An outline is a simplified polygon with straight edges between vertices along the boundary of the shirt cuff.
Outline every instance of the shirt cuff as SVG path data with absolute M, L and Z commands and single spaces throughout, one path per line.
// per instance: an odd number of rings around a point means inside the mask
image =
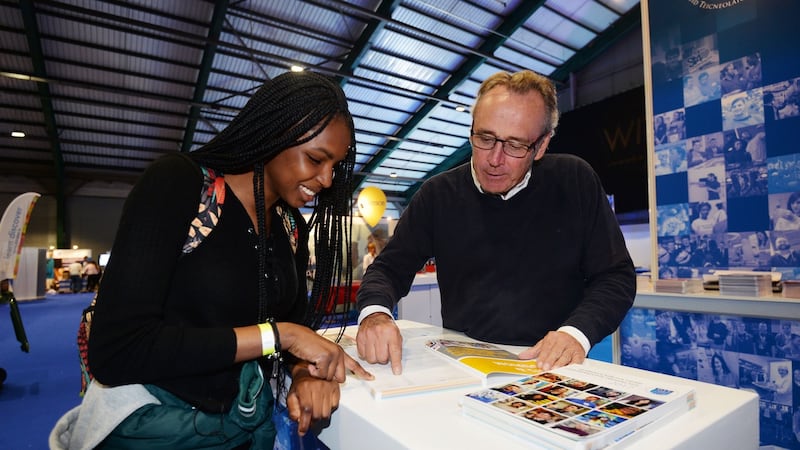
M 591 346 L 589 341 L 587 337 L 578 329 L 572 326 L 561 326 L 557 331 L 565 332 L 574 338 L 580 343 L 584 350 L 584 355 L 587 356 Z
M 391 310 L 381 305 L 370 305 L 363 308 L 360 313 L 357 322 L 359 326 L 362 320 L 371 314 L 377 312 L 382 312 L 393 318 Z

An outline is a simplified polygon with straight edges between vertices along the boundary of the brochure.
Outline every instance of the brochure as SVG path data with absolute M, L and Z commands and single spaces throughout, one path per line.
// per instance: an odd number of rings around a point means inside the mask
M 461 387 L 486 387 L 489 374 L 500 373 L 515 375 L 540 372 L 534 361 L 521 361 L 515 355 L 492 344 L 485 344 L 458 336 L 443 334 L 441 328 L 435 327 L 402 328 L 403 341 L 402 374 L 394 375 L 389 364 L 369 364 L 358 358 L 354 337 L 347 333 L 340 339 L 340 346 L 375 376 L 375 380 L 356 380 L 367 386 L 372 396 L 377 400 L 443 390 Z M 348 380 L 346 384 L 350 384 L 353 380 Z
M 620 374 L 616 371 L 592 369 L 579 365 L 571 365 L 465 394 L 461 401 L 462 413 L 524 439 L 547 443 L 558 448 L 581 450 L 600 449 L 623 440 L 630 440 L 645 429 L 651 429 L 695 407 L 694 389 L 678 384 L 667 384 Z
M 446 357 L 485 379 L 494 374 L 504 374 L 531 375 L 541 372 L 535 360 L 520 360 L 516 354 L 492 344 L 488 343 L 458 339 L 450 339 L 441 338 L 429 340 L 425 345 L 430 349 Z
M 374 380 L 358 380 L 350 376 L 341 389 L 347 389 L 358 383 L 366 386 L 374 399 L 378 400 L 462 387 L 480 387 L 484 385 L 481 377 L 469 371 L 454 365 L 427 349 L 425 343 L 432 338 L 442 336 L 441 328 L 435 327 L 401 328 L 403 337 L 402 374 L 393 375 L 390 364 L 369 364 L 359 358 L 355 342 L 355 334 L 346 333 L 339 342 L 342 348 L 368 371 L 374 375 Z

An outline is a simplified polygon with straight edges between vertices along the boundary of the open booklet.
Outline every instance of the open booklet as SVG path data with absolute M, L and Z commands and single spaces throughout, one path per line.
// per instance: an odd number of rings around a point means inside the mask
M 493 344 L 466 340 L 460 338 L 454 339 L 441 338 L 428 340 L 425 345 L 430 349 L 465 367 L 484 379 L 493 374 L 505 374 L 532 375 L 540 372 L 537 362 L 533 360 L 520 360 L 517 355 Z
M 692 387 L 675 384 L 667 384 L 621 374 L 613 370 L 590 368 L 580 365 L 570 365 L 469 393 L 462 397 L 461 403 L 464 414 L 524 439 L 547 443 L 558 448 L 579 450 L 600 449 L 623 440 L 633 440 L 634 436 L 696 406 Z
M 353 334 L 347 332 L 339 342 L 344 350 L 375 376 L 374 380 L 355 380 L 366 385 L 375 399 L 382 399 L 462 387 L 485 387 L 490 373 L 520 374 L 531 374 L 539 371 L 534 361 L 521 361 L 513 354 L 491 344 L 484 344 L 461 336 L 444 334 L 439 327 L 421 326 L 423 327 L 400 327 L 403 337 L 402 374 L 394 375 L 389 364 L 369 364 L 358 358 Z M 514 362 L 523 363 L 525 371 L 520 367 L 514 367 Z M 355 381 L 349 378 L 346 384 L 351 384 Z

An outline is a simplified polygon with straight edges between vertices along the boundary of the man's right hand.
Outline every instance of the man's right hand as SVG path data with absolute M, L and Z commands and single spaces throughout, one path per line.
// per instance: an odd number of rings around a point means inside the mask
M 392 317 L 382 312 L 376 312 L 364 318 L 359 326 L 356 339 L 359 357 L 369 363 L 377 363 L 382 364 L 391 363 L 392 372 L 396 375 L 402 374 L 402 336 Z

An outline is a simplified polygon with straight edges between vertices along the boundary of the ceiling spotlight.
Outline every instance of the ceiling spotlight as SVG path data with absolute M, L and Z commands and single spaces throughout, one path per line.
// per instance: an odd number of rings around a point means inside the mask
M 11 137 L 18 138 L 23 138 L 26 136 L 25 132 L 21 131 L 12 131 L 11 133 Z
M 289 69 L 293 72 L 300 72 L 304 71 L 304 68 L 302 66 L 296 65 L 292 65 Z
M 397 176 L 398 176 L 396 172 L 391 172 L 389 176 L 392 178 L 397 178 Z
M 455 108 L 457 112 L 462 112 L 466 111 L 466 108 L 463 106 L 460 105 Z

